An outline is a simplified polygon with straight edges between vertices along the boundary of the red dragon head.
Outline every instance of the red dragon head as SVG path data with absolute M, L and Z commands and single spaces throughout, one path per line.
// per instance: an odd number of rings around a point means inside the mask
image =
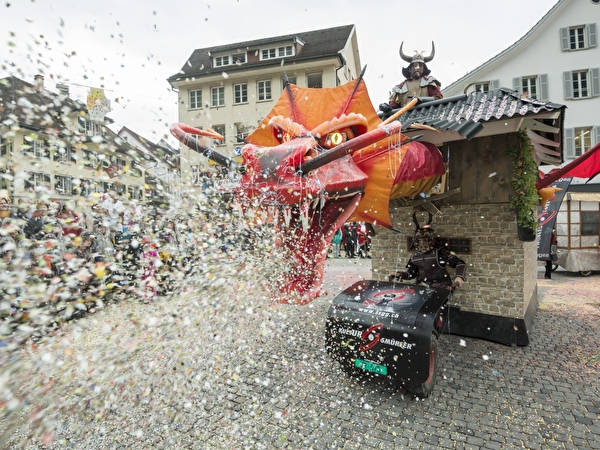
M 221 165 L 237 170 L 242 175 L 233 193 L 242 205 L 256 205 L 268 213 L 277 230 L 276 250 L 288 259 L 290 269 L 279 277 L 279 291 L 276 295 L 276 301 L 305 304 L 320 295 L 327 251 L 335 231 L 347 221 L 364 221 L 392 228 L 388 206 L 390 198 L 416 195 L 432 188 L 444 172 L 442 155 L 433 145 L 408 140 L 401 132 L 401 122 L 383 123 L 376 114 L 361 77 L 358 81 L 334 88 L 310 89 L 289 84 L 271 112 L 247 139 L 242 151 L 242 165 L 213 149 L 201 145 L 192 134 L 224 139 L 215 132 L 196 129 L 183 124 L 173 124 L 170 131 L 181 142 Z M 411 167 L 402 167 L 405 162 Z

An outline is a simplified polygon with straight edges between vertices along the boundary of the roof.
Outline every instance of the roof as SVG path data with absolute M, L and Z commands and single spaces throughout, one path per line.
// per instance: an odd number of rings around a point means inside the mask
M 562 163 L 562 133 L 564 121 L 564 105 L 548 102 L 541 102 L 534 99 L 521 98 L 519 92 L 506 88 L 501 88 L 487 93 L 476 92 L 469 95 L 461 95 L 423 103 L 415 107 L 400 117 L 404 132 L 408 135 L 422 133 L 427 133 L 425 139 L 439 146 L 445 142 L 484 136 L 513 132 L 526 127 L 536 151 L 538 163 L 556 164 L 559 159 Z M 435 128 L 438 132 L 426 131 L 418 128 L 418 124 Z
M 67 128 L 62 120 L 63 116 L 85 109 L 85 104 L 74 100 L 63 94 L 57 94 L 13 76 L 0 79 L 0 122 L 8 126 L 7 120 L 16 122 L 20 127 L 38 131 L 52 129 L 57 130 L 59 133 Z
M 119 137 L 124 131 L 128 133 L 145 147 L 139 151 L 144 152 L 144 150 L 154 158 L 165 163 L 173 168 L 178 168 L 178 164 L 176 160 L 178 160 L 179 156 L 171 147 L 163 146 L 153 143 L 124 125 L 118 133 Z
M 481 65 L 477 67 L 449 85 L 442 89 L 442 92 L 450 92 L 461 86 L 465 83 L 465 80 L 471 79 L 476 76 L 485 69 L 503 58 L 507 55 L 517 50 L 528 41 L 530 37 L 543 27 L 543 26 L 560 7 L 568 2 L 568 0 L 558 0 L 556 4 L 523 36 L 513 44 Z
M 212 68 L 211 54 L 223 53 L 229 51 L 233 53 L 241 51 L 253 50 L 284 42 L 294 40 L 302 45 L 301 51 L 293 56 L 285 57 L 285 61 L 290 64 L 305 61 L 338 56 L 339 52 L 345 48 L 355 29 L 354 25 L 346 25 L 337 27 L 278 36 L 218 46 L 196 49 L 178 73 L 168 78 L 171 83 L 187 77 L 193 77 L 219 74 L 224 70 L 230 71 L 245 70 L 274 65 L 281 65 L 281 58 L 272 59 L 222 67 Z

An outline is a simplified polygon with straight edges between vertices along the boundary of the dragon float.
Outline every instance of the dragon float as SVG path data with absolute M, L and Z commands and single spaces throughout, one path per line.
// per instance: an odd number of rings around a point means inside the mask
M 410 139 L 401 133 L 401 123 L 396 120 L 381 121 L 373 107 L 362 74 L 357 80 L 334 88 L 305 88 L 287 82 L 282 94 L 269 114 L 247 138 L 241 152 L 241 163 L 201 143 L 194 135 L 217 139 L 224 138 L 212 130 L 201 130 L 177 122 L 170 127 L 172 135 L 185 145 L 231 171 L 239 173 L 239 181 L 232 192 L 236 199 L 245 209 L 254 208 L 267 215 L 277 230 L 276 251 L 288 258 L 290 269 L 279 276 L 277 302 L 305 304 L 320 296 L 327 253 L 333 235 L 345 222 L 361 221 L 393 229 L 389 214 L 390 199 L 415 196 L 433 188 L 444 173 L 443 157 L 435 145 Z

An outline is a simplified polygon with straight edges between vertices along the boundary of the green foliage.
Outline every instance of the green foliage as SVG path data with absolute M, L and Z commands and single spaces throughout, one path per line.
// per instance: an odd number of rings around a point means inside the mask
M 519 132 L 520 142 L 521 146 L 507 150 L 507 154 L 511 159 L 513 167 L 513 177 L 510 179 L 514 194 L 510 202 L 511 208 L 515 210 L 517 217 L 517 224 L 524 228 L 528 228 L 535 231 L 537 226 L 537 208 L 539 201 L 539 196 L 536 186 L 538 170 L 538 166 L 534 159 L 534 148 L 524 129 Z

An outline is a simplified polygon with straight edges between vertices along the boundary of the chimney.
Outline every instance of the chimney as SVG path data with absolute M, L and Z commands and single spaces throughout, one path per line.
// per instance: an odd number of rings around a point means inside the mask
M 59 94 L 66 96 L 68 99 L 69 97 L 69 89 L 68 85 L 61 83 L 57 83 L 56 86 L 57 91 L 58 89 Z
M 38 74 L 34 76 L 34 84 L 36 87 L 38 91 L 40 91 L 44 89 L 44 76 L 40 74 Z

